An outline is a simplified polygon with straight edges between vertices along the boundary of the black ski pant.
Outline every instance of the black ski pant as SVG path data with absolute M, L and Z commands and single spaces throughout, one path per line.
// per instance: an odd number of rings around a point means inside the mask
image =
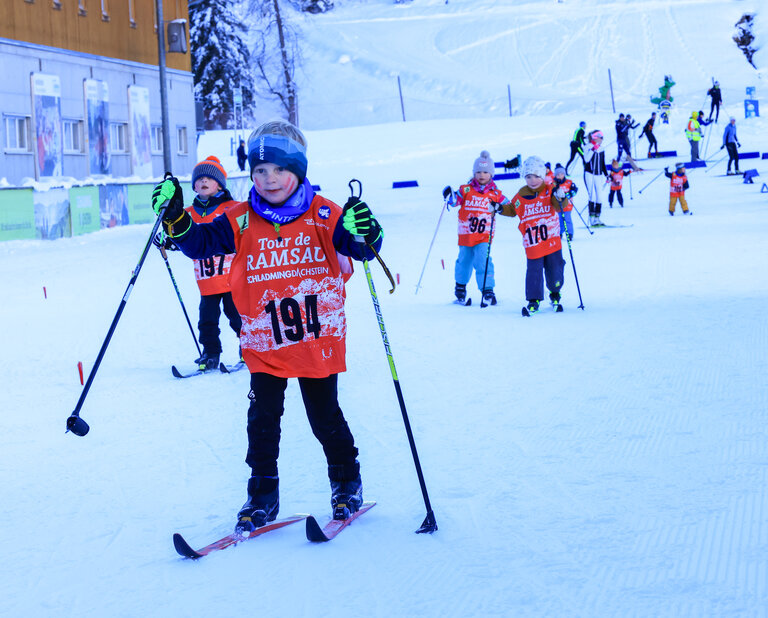
M 613 189 L 609 191 L 609 197 L 608 199 L 609 203 L 609 207 L 613 208 L 614 196 L 616 197 L 620 206 L 623 207 L 624 203 L 623 196 L 621 190 L 622 189 L 614 190 Z
M 618 152 L 616 160 L 620 162 L 622 158 L 622 153 L 625 152 L 631 157 L 631 151 L 629 142 L 628 138 L 623 138 L 618 140 Z
M 561 248 L 553 253 L 542 257 L 533 259 L 527 258 L 526 280 L 525 284 L 526 288 L 526 298 L 528 301 L 535 300 L 543 301 L 544 295 L 544 281 L 546 280 L 547 289 L 552 293 L 559 292 L 563 284 L 565 259 L 564 261 Z
M 648 155 L 650 159 L 652 147 L 655 150 L 655 154 L 658 155 L 658 145 L 657 141 L 655 137 L 652 133 L 647 133 L 646 135 L 648 139 L 649 143 L 648 150 Z
M 570 156 L 566 164 L 565 168 L 567 173 L 570 165 L 572 161 L 573 161 L 577 154 L 581 157 L 583 164 L 584 162 L 583 154 L 580 146 L 576 141 L 570 141 Z
M 729 158 L 727 167 L 727 171 L 730 172 L 732 162 L 735 162 L 735 171 L 739 173 L 739 157 L 737 148 L 736 144 L 732 142 L 729 142 L 725 145 L 728 152 Z
M 337 373 L 324 378 L 297 378 L 312 432 L 321 444 L 329 466 L 342 466 L 346 478 L 355 478 L 360 470 L 356 460 L 358 453 L 354 439 L 338 403 L 337 394 Z M 265 373 L 252 373 L 251 380 L 250 403 L 247 420 L 248 449 L 245 462 L 252 468 L 252 476 L 278 477 L 277 463 L 281 431 L 280 424 L 284 409 L 285 392 L 288 380 Z
M 719 115 L 720 103 L 713 100 L 711 104 L 711 108 L 708 120 L 711 120 L 712 118 L 713 113 L 715 113 L 715 122 L 717 122 L 719 118 Z
M 222 349 L 220 339 L 219 319 L 221 312 L 221 305 L 232 329 L 239 336 L 242 324 L 240 315 L 232 299 L 231 292 L 207 295 L 202 295 L 199 307 L 199 340 L 203 347 L 204 353 L 215 355 L 221 353 Z

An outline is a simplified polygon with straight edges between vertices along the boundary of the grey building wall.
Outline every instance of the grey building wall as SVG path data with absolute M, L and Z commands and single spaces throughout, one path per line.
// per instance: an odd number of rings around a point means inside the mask
M 80 53 L 0 38 L 0 112 L 4 118 L 7 114 L 32 116 L 30 73 L 42 73 L 58 75 L 61 83 L 61 110 L 63 119 L 78 119 L 84 121 L 84 100 L 83 79 L 95 79 L 107 82 L 109 90 L 109 121 L 129 123 L 128 106 L 128 85 L 135 85 L 148 88 L 150 93 L 150 120 L 152 125 L 161 125 L 159 69 L 155 66 Z M 192 73 L 166 68 L 170 141 L 174 175 L 190 174 L 196 161 L 196 124 Z M 22 153 L 8 152 L 6 148 L 6 124 L 4 119 L 0 125 L 0 176 L 15 186 L 35 177 L 33 152 Z M 77 154 L 63 154 L 62 175 L 82 179 L 88 176 L 88 152 Z M 111 175 L 115 177 L 131 176 L 131 154 L 111 154 Z M 162 153 L 152 153 L 153 176 L 160 177 L 165 172 Z M 186 127 L 187 154 L 179 154 L 177 144 L 177 127 Z M 34 145 L 34 135 L 28 137 Z

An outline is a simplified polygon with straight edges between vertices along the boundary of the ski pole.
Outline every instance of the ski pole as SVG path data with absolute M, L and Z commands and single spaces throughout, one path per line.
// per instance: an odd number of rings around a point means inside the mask
M 641 189 L 637 192 L 640 194 L 664 173 L 664 170 L 662 170 L 649 182 Z
M 705 171 L 705 173 L 707 173 L 717 165 L 723 161 L 726 160 L 724 159 L 730 155 L 725 154 L 727 155 L 725 155 L 714 163 L 711 167 L 708 167 Z
M 66 426 L 67 430 L 80 437 L 85 436 L 89 431 L 89 426 L 79 415 L 82 407 L 115 329 L 148 253 L 166 210 L 170 201 L 166 199 L 159 211 L 158 216 L 130 280 L 99 352 L 74 410 L 67 420 Z M 172 177 L 171 173 L 167 171 L 164 178 Z
M 581 213 L 578 209 L 574 207 L 573 210 L 575 210 L 587 230 L 590 234 L 590 235 L 594 235 L 594 231 L 588 226 Z
M 427 512 L 423 523 L 416 533 L 434 533 L 438 528 L 428 495 L 417 451 L 396 370 L 384 322 L 373 281 L 368 260 L 363 253 L 363 264 L 369 289 L 377 318 L 395 389 L 417 474 Z M 359 199 L 362 193 L 362 185 L 359 180 L 353 179 L 348 183 L 353 198 Z M 368 248 L 374 249 L 369 243 L 365 243 L 364 238 L 355 236 L 356 241 L 365 244 Z M 355 181 L 359 185 L 360 195 L 356 196 L 352 185 Z
M 493 237 L 494 225 L 496 213 L 495 206 L 494 207 L 494 211 L 492 215 L 487 254 L 486 256 L 485 269 L 481 294 L 482 295 L 480 307 L 483 308 L 488 306 L 488 303 L 485 302 L 485 289 L 487 278 L 489 261 L 490 261 L 491 246 Z
M 632 173 L 631 173 L 627 176 L 629 176 L 628 180 L 629 180 L 630 193 L 630 197 L 631 201 L 633 199 L 632 180 Z
M 437 224 L 436 228 L 431 241 L 419 279 L 417 283 L 415 294 L 418 294 L 419 289 L 432 248 L 438 232 L 443 214 L 447 209 L 449 204 L 449 200 L 452 195 L 452 190 L 450 186 L 446 186 L 443 192 L 444 201 Z
M 199 355 L 201 356 L 202 352 L 200 348 L 192 325 L 184 304 L 176 281 L 171 269 L 165 248 L 161 244 L 158 248 L 163 258 L 180 304 L 194 341 Z
M 566 241 L 568 246 L 570 258 L 574 274 L 575 281 L 580 302 L 579 308 L 583 310 L 585 309 L 582 298 L 576 270 L 574 261 L 573 256 L 571 243 L 568 230 L 567 222 L 563 216 L 562 220 L 563 220 L 566 233 Z

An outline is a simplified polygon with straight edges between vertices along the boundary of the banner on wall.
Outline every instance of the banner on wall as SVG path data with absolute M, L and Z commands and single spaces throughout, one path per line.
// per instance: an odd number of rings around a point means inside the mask
M 109 97 L 108 84 L 104 81 L 89 79 L 83 80 L 84 88 L 85 116 L 87 126 L 88 150 L 89 170 L 90 174 L 110 174 L 109 133 Z
M 100 224 L 101 228 L 109 228 L 122 225 L 128 225 L 129 221 L 126 185 L 100 185 L 99 190 L 100 216 Z
M 32 189 L 2 189 L 0 193 L 0 202 L 2 206 L 0 210 L 0 241 L 23 239 L 32 239 L 36 237 L 35 224 L 35 213 Z
M 152 177 L 150 122 L 149 89 L 131 85 L 128 90 L 131 142 L 132 175 L 143 177 Z
M 84 186 L 82 187 L 72 187 L 69 191 L 69 198 L 70 206 L 72 235 L 74 236 L 90 232 L 98 231 L 101 227 L 100 222 L 99 188 L 95 186 Z
M 66 188 L 53 188 L 45 191 L 38 191 L 34 193 L 34 209 L 37 238 L 47 240 L 71 236 L 69 193 Z
M 31 73 L 32 112 L 33 132 L 35 140 L 34 156 L 36 178 L 56 176 L 62 176 L 63 135 L 62 130 L 61 105 L 61 89 L 59 76 L 39 73 Z

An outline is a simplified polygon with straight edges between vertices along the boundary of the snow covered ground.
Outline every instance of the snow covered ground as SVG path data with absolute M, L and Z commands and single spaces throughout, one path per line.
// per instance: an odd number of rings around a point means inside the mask
M 170 536 L 179 531 L 196 547 L 229 533 L 244 496 L 248 373 L 175 380 L 169 365 L 188 365 L 197 354 L 163 262 L 153 250 L 144 266 L 81 413 L 92 429 L 83 439 L 63 432 L 81 391 L 76 362 L 91 368 L 151 228 L 144 224 L 51 242 L 17 241 L 0 244 L 1 315 L 7 364 L 0 420 L 0 616 L 338 616 L 765 616 L 768 612 L 768 442 L 766 432 L 768 345 L 765 228 L 767 164 L 757 159 L 741 163 L 761 173 L 752 186 L 724 173 L 718 150 L 724 122 L 712 129 L 709 168 L 689 171 L 691 217 L 668 217 L 668 184 L 663 176 L 639 193 L 670 160 L 641 162 L 646 171 L 624 182 L 625 208 L 603 209 L 605 223 L 630 226 L 589 232 L 578 224 L 572 250 L 585 307 L 581 312 L 569 257 L 566 267 L 565 313 L 522 318 L 525 260 L 515 220 L 499 218 L 493 248 L 499 305 L 481 309 L 474 281 L 469 284 L 473 307 L 451 305 L 456 244 L 456 212 L 444 214 L 419 293 L 414 292 L 441 210 L 443 186 L 464 183 L 481 148 L 500 161 L 521 153 L 564 163 L 570 136 L 580 119 L 612 136 L 614 114 L 604 105 L 589 115 L 577 98 L 559 114 L 521 113 L 511 118 L 442 119 L 309 131 L 309 177 L 332 200 L 344 202 L 349 179 L 357 177 L 386 234 L 382 256 L 401 283 L 392 296 L 378 264 L 371 268 L 439 529 L 433 536 L 415 535 L 425 511 L 362 267 L 348 284 L 348 372 L 340 378 L 340 401 L 360 448 L 366 498 L 380 503 L 330 545 L 309 545 L 299 524 L 195 562 L 179 559 Z M 322 450 L 309 431 L 297 386 L 289 385 L 281 448 L 281 514 L 328 512 L 329 493 Z M 726 101 L 726 114 L 736 114 L 743 151 L 766 151 L 766 121 L 740 116 L 743 78 Z M 198 294 L 189 260 L 171 253 L 171 264 L 191 318 L 196 322 Z M 658 134 L 661 148 L 687 152 L 680 111 Z M 362 41 L 378 46 L 372 30 L 386 15 L 382 1 L 368 20 L 355 26 Z M 229 134 L 209 134 L 200 141 L 199 158 L 225 149 Z M 464 10 L 464 23 L 501 24 L 494 14 Z M 223 332 L 224 360 L 234 361 L 237 343 L 229 330 Z M 622 108 L 644 122 L 652 108 L 627 101 Z M 603 15 L 618 3 L 583 2 L 578 5 Z M 679 4 L 706 9 L 747 4 L 702 1 Z M 391 181 L 414 179 L 420 187 L 392 191 Z M 502 179 L 498 185 L 511 197 L 522 182 Z M 695 63 L 686 54 L 673 62 L 681 74 Z M 737 70 L 718 63 L 715 75 L 738 75 Z M 579 167 L 577 206 L 586 205 Z M 709 77 L 705 72 L 695 89 L 699 97 Z M 435 44 L 434 34 L 425 33 L 423 49 Z M 436 9 L 441 2 L 413 3 Z

